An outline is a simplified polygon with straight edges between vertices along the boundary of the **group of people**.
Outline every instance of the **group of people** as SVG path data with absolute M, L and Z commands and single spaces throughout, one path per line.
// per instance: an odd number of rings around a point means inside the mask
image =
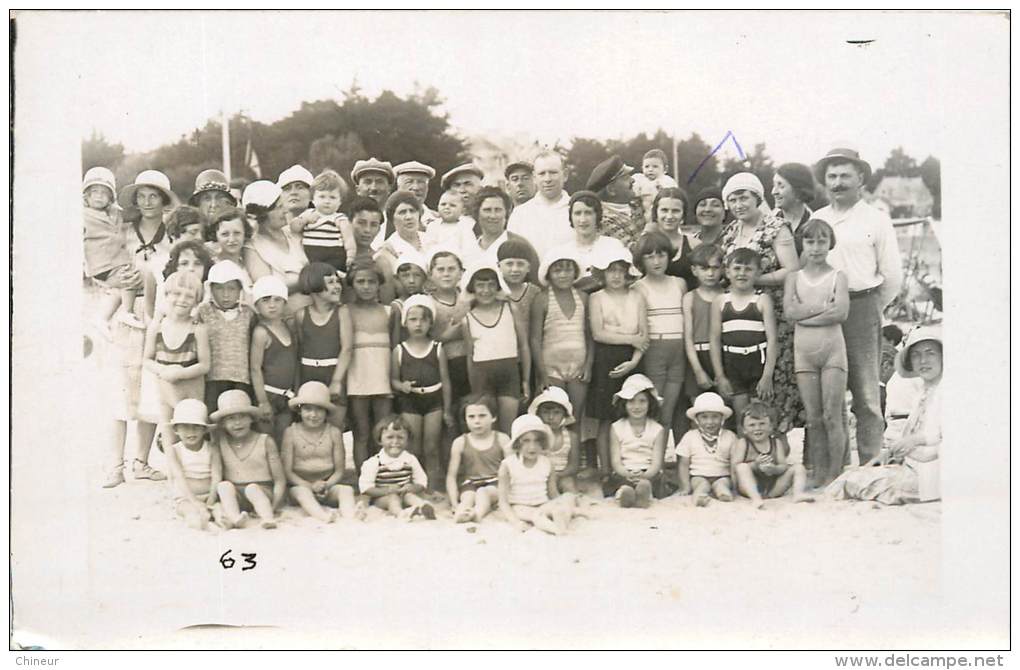
M 691 197 L 669 177 L 664 152 L 648 151 L 637 174 L 616 155 L 596 166 L 582 191 L 567 194 L 563 159 L 553 151 L 507 166 L 503 186 L 483 185 L 484 173 L 470 162 L 442 174 L 436 211 L 424 204 L 437 171 L 425 163 L 359 160 L 347 179 L 331 169 L 314 176 L 300 164 L 235 192 L 217 169 L 199 173 L 189 202 L 181 204 L 164 173 L 147 169 L 119 191 L 109 168 L 91 167 L 83 180 L 85 273 L 104 290 L 95 329 L 105 336 L 114 423 L 104 487 L 116 487 L 126 479 L 170 480 L 177 512 L 194 527 L 242 525 L 251 511 L 269 528 L 287 501 L 326 522 L 343 515 L 362 519 L 369 504 L 408 518 L 435 518 L 432 502 L 445 491 L 457 521 L 479 520 L 497 505 L 512 523 L 562 534 L 572 516 L 586 513 L 579 480 L 591 475 L 620 505 L 645 507 L 667 494 L 693 495 L 697 505 L 744 495 L 755 503 L 790 492 L 800 502 L 820 494 L 895 502 L 937 499 L 941 334 L 928 328 L 912 331 L 895 357 L 900 376 L 922 379 L 916 406 L 893 436 L 886 432 L 882 408 L 882 310 L 899 291 L 903 270 L 889 217 L 861 198 L 871 167 L 850 148 L 835 148 L 814 166 L 786 163 L 774 175 L 773 209 L 757 176 L 744 171 Z M 861 468 L 850 470 L 845 395 L 850 389 Z M 133 463 L 124 462 L 128 421 L 136 421 L 138 449 Z M 151 468 L 147 458 L 154 443 L 166 453 L 167 474 Z M 812 212 L 817 180 L 827 192 L 829 205 Z M 353 432 L 353 472 L 349 471 L 342 432 Z M 785 435 L 805 427 L 803 450 Z

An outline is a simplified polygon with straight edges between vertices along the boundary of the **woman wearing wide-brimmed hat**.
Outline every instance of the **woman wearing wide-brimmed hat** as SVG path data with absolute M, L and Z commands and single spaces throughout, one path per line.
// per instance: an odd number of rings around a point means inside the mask
M 783 318 L 782 309 L 785 278 L 789 272 L 798 270 L 800 266 L 792 233 L 785 221 L 777 219 L 761 207 L 765 201 L 764 188 L 760 180 L 752 173 L 743 172 L 733 175 L 722 188 L 723 201 L 736 219 L 726 227 L 719 244 L 727 256 L 737 248 L 745 247 L 754 250 L 760 256 L 760 273 L 754 283 L 772 298 L 777 325 L 778 357 L 773 378 L 774 398 L 772 402 L 777 418 L 777 427 L 782 431 L 805 425 L 806 420 L 796 381 L 793 356 L 793 326 Z
M 164 480 L 166 475 L 149 467 L 148 457 L 155 434 L 157 415 L 139 408 L 142 398 L 142 364 L 146 317 L 142 300 L 136 300 L 133 313 L 115 323 L 111 332 L 110 362 L 111 406 L 113 410 L 114 427 L 103 486 L 110 489 L 126 481 L 124 455 L 128 421 L 137 420 L 137 453 L 131 468 L 135 479 Z M 131 221 L 125 227 L 125 244 L 137 272 L 122 281 L 138 280 L 151 286 L 161 274 L 169 255 L 170 245 L 163 219 L 165 211 L 179 202 L 166 175 L 156 170 L 145 170 L 137 175 L 133 183 L 124 187 L 117 198 L 120 206 L 132 212 Z
M 207 224 L 215 220 L 218 215 L 232 208 L 237 206 L 237 200 L 231 192 L 230 185 L 224 173 L 215 169 L 209 169 L 201 172 L 196 176 L 194 191 L 188 201 L 188 205 L 195 207 L 201 212 Z
M 898 504 L 936 500 L 940 498 L 939 460 L 942 438 L 942 422 L 941 382 L 943 369 L 943 350 L 941 329 L 937 327 L 920 327 L 911 332 L 904 347 L 897 356 L 896 364 L 898 373 L 905 378 L 919 377 L 923 382 L 923 390 L 900 435 L 895 439 L 888 439 L 878 455 L 864 466 L 847 471 L 826 488 L 826 494 L 837 499 L 873 500 L 886 504 Z

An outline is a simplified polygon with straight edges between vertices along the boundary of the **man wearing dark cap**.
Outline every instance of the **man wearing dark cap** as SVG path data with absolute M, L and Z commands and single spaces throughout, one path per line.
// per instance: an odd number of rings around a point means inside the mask
M 614 155 L 594 168 L 586 186 L 587 190 L 596 192 L 603 204 L 602 234 L 617 239 L 629 250 L 637 240 L 645 226 L 644 213 L 640 198 L 636 196 L 632 187 L 634 168 L 625 164 L 621 157 Z
M 536 188 L 534 180 L 534 167 L 529 163 L 520 161 L 509 164 L 504 173 L 507 184 L 507 190 L 511 197 L 515 207 L 519 206 L 532 199 L 536 193 Z
M 816 176 L 826 189 L 831 204 L 814 213 L 813 217 L 828 222 L 835 232 L 835 246 L 827 257 L 832 266 L 846 274 L 850 293 L 850 312 L 842 328 L 846 345 L 848 369 L 847 383 L 853 397 L 852 408 L 857 420 L 857 447 L 861 464 L 877 456 L 882 445 L 884 426 L 880 398 L 881 331 L 883 310 L 898 293 L 902 284 L 902 265 L 895 232 L 887 214 L 867 204 L 861 197 L 861 190 L 871 174 L 871 166 L 861 159 L 857 151 L 845 146 L 830 150 L 815 166 Z
M 236 206 L 237 200 L 231 192 L 229 184 L 224 173 L 215 169 L 201 171 L 196 178 L 194 192 L 187 203 L 198 209 L 207 222 L 211 223 L 222 212 Z
M 563 188 L 565 177 L 562 157 L 558 153 L 551 151 L 545 151 L 536 157 L 534 163 L 534 175 L 537 186 L 537 194 L 522 205 L 515 207 L 508 221 L 508 230 L 522 236 L 534 246 L 540 258 L 549 250 L 574 238 L 568 215 L 569 196 Z

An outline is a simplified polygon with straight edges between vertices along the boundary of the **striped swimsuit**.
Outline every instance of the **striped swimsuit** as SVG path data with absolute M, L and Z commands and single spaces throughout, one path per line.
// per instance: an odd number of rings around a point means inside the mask
M 732 384 L 735 394 L 752 393 L 762 377 L 766 355 L 766 345 L 767 341 L 762 313 L 758 307 L 758 302 L 761 292 L 757 291 L 745 308 L 737 310 L 733 307 L 731 294 L 726 292 L 721 316 L 722 326 L 721 340 L 723 352 L 723 366 L 726 376 Z

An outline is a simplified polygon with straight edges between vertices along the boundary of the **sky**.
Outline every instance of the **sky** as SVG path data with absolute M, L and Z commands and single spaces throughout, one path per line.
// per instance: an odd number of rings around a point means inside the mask
M 323 13 L 155 11 L 125 12 L 34 13 L 21 18 L 63 38 L 52 42 L 52 59 L 78 71 L 74 118 L 84 138 L 94 129 L 134 153 L 176 140 L 220 112 L 241 112 L 267 124 L 285 117 L 305 101 L 340 97 L 354 80 L 372 97 L 386 88 L 405 96 L 417 83 L 439 89 L 454 128 L 464 134 L 525 135 L 547 144 L 576 137 L 623 138 L 661 127 L 684 138 L 695 131 L 712 146 L 731 131 L 746 150 L 763 141 L 774 160 L 812 163 L 834 145 L 855 145 L 866 159 L 880 166 L 893 147 L 902 146 L 919 161 L 938 152 L 945 128 L 939 102 L 953 93 L 939 73 L 955 54 L 953 38 L 961 31 L 1006 22 L 993 15 L 774 12 L 433 12 Z

